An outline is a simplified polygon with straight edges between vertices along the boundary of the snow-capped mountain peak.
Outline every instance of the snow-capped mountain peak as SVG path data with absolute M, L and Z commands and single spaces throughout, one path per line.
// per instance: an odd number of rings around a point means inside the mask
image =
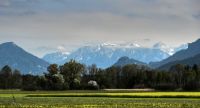
M 109 42 L 105 43 L 102 43 L 101 46 L 117 46 L 117 44 L 111 43 L 107 43 Z
M 61 64 L 62 61 L 67 59 L 70 54 L 69 52 L 56 52 L 54 53 L 46 54 L 43 58 L 44 60 L 50 63 L 54 63 Z
M 70 60 L 70 59 L 74 59 L 81 63 L 83 63 L 87 65 L 95 64 L 99 67 L 103 68 L 108 67 L 112 65 L 121 57 L 126 56 L 133 59 L 146 63 L 160 61 L 168 57 L 176 52 L 177 51 L 173 48 L 168 46 L 163 43 L 158 43 L 154 45 L 154 46 L 150 48 L 146 48 L 139 45 L 140 44 L 132 43 L 112 43 L 106 42 L 108 43 L 104 43 L 96 45 L 89 45 L 81 47 L 74 51 L 69 54 L 57 53 L 47 54 L 47 55 L 43 57 L 43 59 L 51 63 L 55 63 L 62 64 Z
M 67 58 L 63 60 L 62 54 L 58 53 L 54 53 L 45 55 L 43 58 L 45 60 L 51 63 L 53 62 L 54 63 L 62 64 L 70 60 L 70 59 L 74 59 L 81 63 L 83 63 L 87 65 L 95 64 L 99 67 L 104 68 L 108 67 L 114 64 L 120 57 L 125 56 L 147 63 L 151 62 L 152 61 L 159 61 L 169 56 L 168 54 L 158 49 L 146 48 L 142 47 L 139 45 L 135 43 L 122 43 L 118 44 L 108 43 L 102 43 L 104 44 L 85 46 L 81 47 L 76 50 L 72 52 L 69 55 L 63 56 Z
M 134 43 L 129 43 L 124 46 L 127 48 L 137 48 L 142 47 L 138 44 Z
M 71 53 L 69 52 L 59 52 L 63 55 L 69 55 Z
M 153 45 L 154 50 L 155 49 L 159 49 L 169 54 L 169 55 L 173 55 L 175 53 L 174 48 L 170 47 L 167 45 L 161 42 L 159 42 Z
M 103 43 L 98 46 L 104 47 L 117 48 L 137 48 L 142 47 L 138 44 L 136 43 Z
M 154 50 L 155 49 L 159 49 L 169 54 L 170 55 L 172 55 L 177 52 L 181 50 L 189 48 L 188 47 L 188 45 L 186 44 L 184 44 L 178 47 L 171 47 L 161 42 L 159 42 L 153 45 Z

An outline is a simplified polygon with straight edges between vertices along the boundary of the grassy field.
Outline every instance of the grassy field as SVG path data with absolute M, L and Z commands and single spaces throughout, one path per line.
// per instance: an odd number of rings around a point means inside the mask
M 0 108 L 20 107 L 24 108 L 29 107 L 35 108 L 33 107 L 39 108 L 44 107 L 53 108 L 57 107 L 68 108 L 106 108 L 104 107 L 113 108 L 200 108 L 200 92 L 147 92 L 125 91 L 36 91 L 32 92 L 30 91 L 8 90 L 0 90 Z

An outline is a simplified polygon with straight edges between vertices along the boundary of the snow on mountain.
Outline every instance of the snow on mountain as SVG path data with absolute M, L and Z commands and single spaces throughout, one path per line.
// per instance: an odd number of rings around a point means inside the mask
M 175 51 L 174 52 L 174 48 L 170 47 L 165 44 L 161 42 L 155 44 L 154 43 L 153 48 L 162 50 L 163 51 L 169 54 L 169 55 L 173 55 Z
M 188 45 L 186 44 L 184 44 L 180 46 L 175 48 L 173 47 L 171 47 L 161 42 L 155 44 L 154 43 L 153 48 L 162 50 L 163 51 L 169 54 L 170 56 L 177 52 L 181 50 L 189 48 L 188 47 Z
M 124 56 L 149 64 L 147 63 L 151 62 L 155 62 L 163 60 L 172 55 L 177 51 L 181 50 L 182 49 L 186 47 L 184 46 L 179 47 L 181 48 L 173 48 L 168 46 L 163 43 L 159 43 L 155 44 L 152 48 L 147 48 L 143 47 L 138 44 L 134 43 L 122 43 L 118 44 L 112 43 L 101 43 L 103 44 L 95 45 L 90 45 L 81 47 L 74 51 L 69 54 L 63 54 L 59 52 L 48 54 L 42 58 L 50 63 L 52 63 L 63 64 L 71 59 L 74 59 L 79 62 L 88 65 L 96 64 L 99 67 L 104 68 L 108 67 L 112 65 L 120 58 Z
M 54 63 L 61 64 L 62 64 L 62 61 L 67 59 L 69 54 L 68 52 L 56 52 L 54 53 L 46 54 L 42 59 L 52 64 Z
M 99 45 L 105 47 L 119 48 L 136 48 L 140 47 L 140 45 L 135 43 L 122 43 L 118 44 L 112 43 L 103 43 Z
M 177 48 L 176 50 L 179 50 L 179 51 L 174 54 L 166 59 L 163 60 L 163 61 L 152 63 L 150 65 L 155 68 L 164 69 L 168 69 L 173 65 L 178 63 L 183 64 L 193 65 L 194 64 L 199 62 L 197 61 L 200 54 L 200 39 L 199 39 L 194 42 L 190 43 L 186 45 L 183 45 Z M 184 48 L 185 48 L 184 50 L 180 50 L 180 49 Z
M 120 58 L 124 56 L 147 63 L 151 62 L 152 61 L 159 61 L 168 57 L 170 55 L 166 53 L 159 49 L 151 48 L 145 48 L 140 46 L 140 45 L 133 43 L 123 43 L 119 44 L 107 43 L 102 43 L 104 44 L 89 46 L 84 46 L 80 48 L 79 48 L 68 55 L 64 55 L 59 53 L 60 52 L 45 55 L 43 58 L 45 60 L 49 62 L 50 63 L 54 63 L 63 64 L 71 59 L 74 59 L 79 62 L 88 65 L 95 64 L 99 67 L 106 68 L 104 67 L 108 67 L 112 65 Z

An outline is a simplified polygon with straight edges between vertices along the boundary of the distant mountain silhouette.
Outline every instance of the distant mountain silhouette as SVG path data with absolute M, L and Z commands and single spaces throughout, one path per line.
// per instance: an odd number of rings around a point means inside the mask
M 151 66 L 155 68 L 162 67 L 162 66 L 167 64 L 171 62 L 179 61 L 189 58 L 194 57 L 196 55 L 200 54 L 200 39 L 196 40 L 195 42 L 191 43 L 188 44 L 188 48 L 183 50 L 179 51 L 173 55 L 169 57 L 168 58 L 163 60 L 159 62 L 150 63 Z
M 129 57 L 123 56 L 125 57 L 121 57 L 113 66 L 124 66 L 128 64 L 132 64 L 143 65 L 147 65 L 147 64 L 134 59 L 130 59 Z
M 193 66 L 195 64 L 200 65 L 200 54 L 197 55 L 193 57 L 188 58 L 183 60 L 173 61 L 175 62 L 170 62 L 166 64 L 161 66 L 161 67 L 158 68 L 161 70 L 169 70 L 171 66 L 178 64 L 181 64 Z
M 20 70 L 22 73 L 23 74 L 29 74 L 27 73 L 36 74 L 41 74 L 46 71 L 46 67 L 50 64 L 45 61 L 27 52 L 23 49 L 16 45 L 16 44 L 12 42 L 8 42 L 6 43 L 0 44 L 0 66 L 1 68 L 6 65 L 9 65 L 11 68 Z
M 188 44 L 188 48 L 183 50 L 179 51 L 173 55 L 159 62 L 150 63 L 151 66 L 155 68 L 157 68 L 170 62 L 183 60 L 194 56 L 198 54 L 200 54 L 200 39 L 196 40 L 195 42 L 191 43 Z

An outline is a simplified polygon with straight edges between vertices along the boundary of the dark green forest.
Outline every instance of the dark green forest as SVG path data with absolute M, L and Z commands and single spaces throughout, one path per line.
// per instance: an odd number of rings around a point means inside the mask
M 200 89 L 200 66 L 196 65 L 191 66 L 178 64 L 175 65 L 170 68 L 169 71 L 163 71 L 149 68 L 145 66 L 138 65 L 132 64 L 126 65 L 122 67 L 117 67 L 113 66 L 105 69 L 97 68 L 97 65 L 86 66 L 83 64 L 79 63 L 74 60 L 72 60 L 60 66 L 56 64 L 52 64 L 48 67 L 46 72 L 42 75 L 34 75 L 28 74 L 24 75 L 20 74 L 20 71 L 16 70 L 12 70 L 9 66 L 5 66 L 1 69 L 0 74 L 0 89 L 10 89 L 33 90 L 86 90 L 109 89 L 117 89 L 148 88 L 152 88 L 156 90 L 167 90 L 171 91 L 176 90 L 180 90 L 187 91 L 192 90 L 192 91 Z

